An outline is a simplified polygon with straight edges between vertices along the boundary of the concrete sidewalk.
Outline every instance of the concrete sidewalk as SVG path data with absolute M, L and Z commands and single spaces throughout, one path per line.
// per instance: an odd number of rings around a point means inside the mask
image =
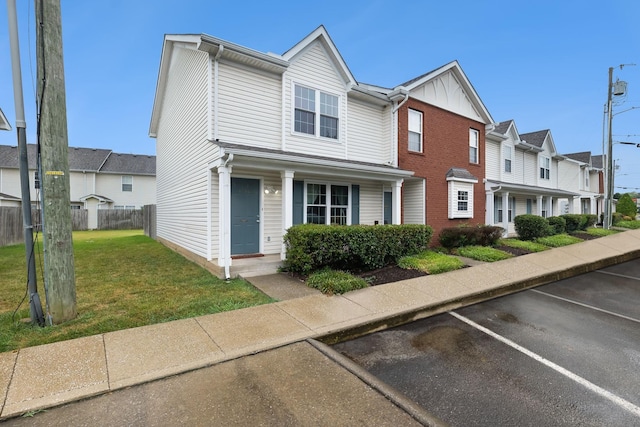
M 640 257 L 640 230 L 634 230 L 547 251 L 441 274 L 381 285 L 331 297 L 316 293 L 262 306 L 114 332 L 9 352 L 0 354 L 0 419 L 6 418 L 186 372 L 311 338 L 330 343 L 393 326 L 520 290 L 576 275 Z M 278 281 L 278 274 L 268 279 Z

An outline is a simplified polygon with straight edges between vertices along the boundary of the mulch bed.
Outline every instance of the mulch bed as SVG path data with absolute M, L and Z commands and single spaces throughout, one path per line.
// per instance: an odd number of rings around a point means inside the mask
M 521 248 L 517 248 L 508 246 L 495 246 L 495 249 L 501 250 L 505 252 L 509 253 L 515 256 L 525 255 L 531 253 L 530 251 Z
M 411 269 L 404 269 L 394 265 L 390 265 L 376 270 L 364 272 L 358 276 L 368 281 L 372 286 L 419 277 L 427 275 L 425 272 Z

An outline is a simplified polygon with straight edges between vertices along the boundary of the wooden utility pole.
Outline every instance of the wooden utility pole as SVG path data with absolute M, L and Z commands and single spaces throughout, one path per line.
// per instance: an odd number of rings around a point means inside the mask
M 38 136 L 40 147 L 41 167 L 41 187 L 43 195 L 43 231 L 45 270 L 45 288 L 47 292 L 47 321 L 53 324 L 59 324 L 75 318 L 77 314 L 71 216 L 65 88 L 63 60 L 60 0 L 36 0 L 36 29 L 38 120 Z

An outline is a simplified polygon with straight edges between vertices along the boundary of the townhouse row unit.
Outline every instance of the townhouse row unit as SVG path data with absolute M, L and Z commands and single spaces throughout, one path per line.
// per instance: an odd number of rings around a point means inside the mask
M 322 25 L 282 55 L 261 52 L 207 35 L 165 35 L 149 133 L 156 141 L 157 165 L 157 237 L 219 268 L 228 278 L 239 259 L 269 257 L 280 262 L 286 255 L 282 237 L 293 224 L 429 224 L 437 235 L 441 229 L 462 224 L 497 224 L 512 233 L 514 216 L 526 212 L 547 216 L 580 211 L 599 212 L 601 202 L 597 161 L 587 153 L 563 156 L 557 153 L 550 131 L 519 135 L 513 120 L 496 124 L 456 60 L 391 89 L 357 81 Z
M 88 229 L 97 229 L 97 209 L 139 209 L 146 204 L 155 204 L 156 200 L 155 156 L 114 153 L 107 149 L 99 149 L 68 147 L 68 154 L 70 197 L 71 209 L 88 209 Z M 0 206 L 21 206 L 21 190 L 18 148 L 13 146 L 0 145 Z M 29 167 L 30 197 L 33 205 L 40 199 L 37 166 L 37 144 L 27 144 L 27 151 Z

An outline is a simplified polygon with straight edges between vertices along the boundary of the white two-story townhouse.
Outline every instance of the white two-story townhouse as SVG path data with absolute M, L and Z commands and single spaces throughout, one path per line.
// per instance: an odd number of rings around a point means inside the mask
M 601 161 L 602 156 L 592 156 L 590 151 L 576 153 L 564 154 L 566 160 L 559 163 L 559 184 L 561 188 L 578 193 L 580 196 L 561 201 L 561 213 L 570 213 L 593 214 L 599 217 L 603 210 L 604 197 L 603 190 L 601 186 L 603 173 Z
M 110 150 L 78 147 L 68 147 L 68 154 L 71 209 L 88 209 L 88 229 L 98 228 L 97 209 L 139 209 L 146 205 L 155 204 L 156 198 L 155 156 L 114 153 Z M 16 146 L 0 145 L 0 206 L 21 206 L 21 190 L 18 149 Z M 34 206 L 41 198 L 37 167 L 37 144 L 27 144 L 29 170 L 30 198 Z
M 259 263 L 274 271 L 285 255 L 283 236 L 290 226 L 301 223 L 332 224 L 399 224 L 401 220 L 401 189 L 403 181 L 413 173 L 397 168 L 396 132 L 393 127 L 396 103 L 406 97 L 401 91 L 383 94 L 358 84 L 324 27 L 322 25 L 282 55 L 261 52 L 207 35 L 165 35 L 149 134 L 157 141 L 157 237 L 198 261 L 211 262 L 223 276 L 256 274 Z
M 509 120 L 495 125 L 488 125 L 486 136 L 486 177 L 485 182 L 486 204 L 486 223 L 503 227 L 506 235 L 515 233 L 514 217 L 521 214 L 532 214 L 548 217 L 562 214 L 561 201 L 572 200 L 581 194 L 562 187 L 559 177 L 559 164 L 566 159 L 557 153 L 550 130 L 545 130 L 524 134 L 519 133 L 513 120 Z M 570 212 L 573 208 L 573 204 L 568 204 Z

